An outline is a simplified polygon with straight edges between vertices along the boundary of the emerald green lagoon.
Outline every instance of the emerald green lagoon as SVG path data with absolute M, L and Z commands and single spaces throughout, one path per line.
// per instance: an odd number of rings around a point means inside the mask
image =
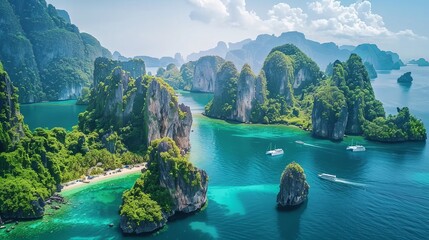
M 201 114 L 212 95 L 180 92 L 179 100 L 192 108 L 194 119 L 191 135 L 191 148 L 190 160 L 198 167 L 206 170 L 209 176 L 209 203 L 205 210 L 189 217 L 172 221 L 161 232 L 145 237 L 149 239 L 426 239 L 429 235 L 429 147 L 424 143 L 385 144 L 367 141 L 360 137 L 348 137 L 342 142 L 334 142 L 312 138 L 309 133 L 293 127 L 237 124 L 207 118 Z M 69 191 L 64 194 L 71 204 L 40 220 L 20 223 L 10 234 L 0 229 L 0 239 L 137 239 L 142 237 L 124 237 L 119 228 L 119 208 L 122 192 L 132 186 L 139 174 L 135 174 Z M 379 77 L 372 82 L 377 98 L 381 100 L 389 113 L 394 113 L 397 107 L 407 106 L 429 128 L 429 68 L 407 66 L 399 70 L 386 73 L 379 72 Z M 278 211 L 276 207 L 276 196 L 279 189 L 280 176 L 286 165 L 294 160 L 304 168 L 310 188 L 308 201 L 297 209 L 290 211 Z M 27 123 L 33 128 L 37 126 L 52 127 L 59 110 L 48 110 L 49 103 L 21 106 Z M 396 78 L 407 71 L 412 71 L 414 80 L 412 86 L 403 86 L 396 83 Z M 270 144 L 285 149 L 285 155 L 277 157 L 269 157 L 264 154 Z M 344 149 L 352 142 L 366 146 L 367 152 L 349 152 Z M 70 129 L 70 120 L 76 122 L 77 113 L 82 110 L 76 110 L 66 121 L 54 124 Z M 340 181 L 332 182 L 318 178 L 317 173 L 335 174 Z M 115 227 L 109 228 L 108 223 L 114 223 Z M 306 144 L 296 144 L 297 139 Z M 68 105 L 63 106 L 71 111 Z
M 38 127 L 47 128 L 51 128 L 59 126 L 65 128 L 69 131 L 73 128 L 71 127 L 77 124 L 77 122 L 79 113 L 85 111 L 86 107 L 85 105 L 76 105 L 76 100 L 65 100 L 67 101 L 46 102 L 30 104 L 21 104 L 20 107 L 21 112 L 24 116 L 25 123 L 29 125 L 30 129 L 33 130 Z

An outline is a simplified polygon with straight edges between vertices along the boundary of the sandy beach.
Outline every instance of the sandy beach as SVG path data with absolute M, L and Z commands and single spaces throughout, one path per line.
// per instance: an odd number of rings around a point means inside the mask
M 121 171 L 122 172 L 111 171 L 106 175 L 101 175 L 92 179 L 88 180 L 90 181 L 89 183 L 85 183 L 81 181 L 73 184 L 69 184 L 68 186 L 62 185 L 64 186 L 61 192 L 62 192 L 77 188 L 84 186 L 90 185 L 94 183 L 117 177 L 122 176 L 133 173 L 141 172 L 141 170 L 146 168 L 146 167 L 145 163 L 140 166 L 131 168 L 124 168 L 120 169 Z

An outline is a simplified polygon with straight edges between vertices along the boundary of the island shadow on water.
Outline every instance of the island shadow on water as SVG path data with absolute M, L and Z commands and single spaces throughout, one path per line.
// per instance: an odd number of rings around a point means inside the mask
M 282 207 L 278 206 L 276 207 L 277 213 L 277 222 L 278 228 L 280 232 L 280 239 L 295 239 L 299 238 L 301 216 L 307 208 L 308 199 L 300 205 L 289 207 Z

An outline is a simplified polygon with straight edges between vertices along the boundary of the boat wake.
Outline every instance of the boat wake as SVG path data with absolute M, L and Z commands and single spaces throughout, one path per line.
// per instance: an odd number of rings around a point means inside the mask
M 302 145 L 312 147 L 323 149 L 326 149 L 326 147 L 324 147 L 317 145 L 307 143 L 303 143 Z
M 347 181 L 346 179 L 336 178 L 336 179 L 331 181 L 336 182 L 337 182 L 341 183 L 355 186 L 360 187 L 366 187 L 366 184 L 357 183 L 355 182 Z

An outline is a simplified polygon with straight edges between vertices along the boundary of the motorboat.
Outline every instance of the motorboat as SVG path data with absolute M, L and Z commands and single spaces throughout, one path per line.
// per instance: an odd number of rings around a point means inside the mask
M 304 142 L 299 140 L 298 140 L 296 141 L 295 142 L 295 143 L 300 144 L 304 144 Z
M 327 174 L 325 173 L 320 173 L 322 174 L 318 174 L 318 177 L 323 179 L 331 181 L 335 181 L 336 179 L 336 175 Z
M 284 153 L 283 149 L 280 148 L 276 149 L 270 150 L 266 152 L 266 155 L 275 156 L 283 155 Z
M 366 148 L 364 146 L 360 145 L 350 145 L 352 146 L 348 146 L 346 149 L 346 150 L 355 152 L 359 152 L 366 151 Z

